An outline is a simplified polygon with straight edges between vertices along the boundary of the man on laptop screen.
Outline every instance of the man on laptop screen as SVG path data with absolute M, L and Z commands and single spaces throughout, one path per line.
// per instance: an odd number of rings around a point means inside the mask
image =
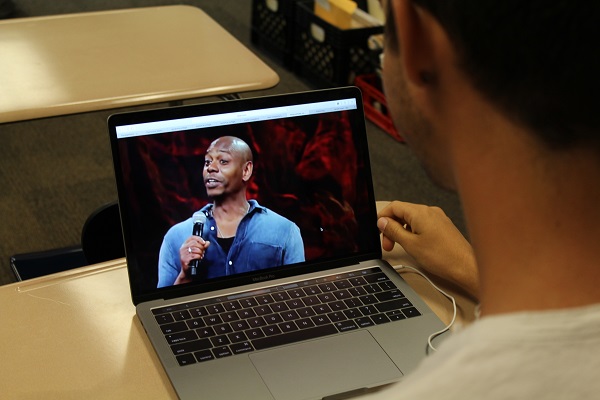
M 302 238 L 298 226 L 284 217 L 258 204 L 256 200 L 247 201 L 247 188 L 253 172 L 253 158 L 251 149 L 245 141 L 232 136 L 224 136 L 213 141 L 207 149 L 204 161 L 203 175 L 207 196 L 213 199 L 213 203 L 206 204 L 197 215 L 206 222 L 198 223 L 198 232 L 194 232 L 194 216 L 175 225 L 167 232 L 160 251 L 159 262 L 159 287 L 190 282 L 196 279 L 204 279 L 296 263 L 304 261 L 304 251 Z

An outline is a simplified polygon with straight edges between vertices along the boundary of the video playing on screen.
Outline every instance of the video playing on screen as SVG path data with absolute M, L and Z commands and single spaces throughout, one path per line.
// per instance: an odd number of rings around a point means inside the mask
M 327 259 L 357 251 L 362 247 L 359 227 L 367 218 L 368 189 L 363 186 L 371 180 L 357 178 L 369 172 L 352 133 L 348 110 L 290 118 L 278 119 L 130 137 L 119 140 L 123 177 L 129 219 L 137 232 L 131 236 L 140 268 L 144 268 L 142 288 L 154 288 L 222 278 L 231 275 L 301 263 L 308 260 Z

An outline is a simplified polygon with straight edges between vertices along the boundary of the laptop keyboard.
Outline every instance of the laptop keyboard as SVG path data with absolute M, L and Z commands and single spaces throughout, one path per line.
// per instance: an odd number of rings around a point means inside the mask
M 363 270 L 292 283 L 287 285 L 240 293 L 232 295 L 153 309 L 153 313 L 174 355 L 181 366 L 249 352 L 358 329 L 421 315 L 418 311 L 388 277 L 378 267 Z

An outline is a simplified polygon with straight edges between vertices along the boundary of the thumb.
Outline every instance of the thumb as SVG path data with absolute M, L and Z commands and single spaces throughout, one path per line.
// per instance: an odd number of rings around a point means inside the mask
M 401 246 L 406 239 L 408 233 L 406 230 L 401 224 L 393 219 L 385 217 L 380 217 L 377 222 L 377 226 L 383 235 L 383 239 L 382 244 L 386 250 L 390 250 L 393 246 L 394 242 L 399 243 Z
M 377 221 L 377 226 L 382 234 L 383 233 L 384 233 L 386 228 L 388 224 L 388 218 L 384 217 L 380 217 Z
M 380 217 L 377 222 L 377 225 L 381 233 L 382 232 L 383 233 L 381 241 L 382 248 L 387 251 L 392 251 L 394 247 L 395 242 L 391 240 L 385 236 L 385 229 L 388 223 L 388 219 L 384 217 Z

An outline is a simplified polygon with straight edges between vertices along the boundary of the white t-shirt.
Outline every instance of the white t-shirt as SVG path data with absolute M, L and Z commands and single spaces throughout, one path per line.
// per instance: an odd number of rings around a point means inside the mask
M 438 351 L 424 360 L 418 368 L 393 388 L 397 399 L 462 399 L 600 399 L 600 304 L 583 308 L 554 311 L 517 313 L 482 318 L 463 330 L 454 334 L 438 347 Z

